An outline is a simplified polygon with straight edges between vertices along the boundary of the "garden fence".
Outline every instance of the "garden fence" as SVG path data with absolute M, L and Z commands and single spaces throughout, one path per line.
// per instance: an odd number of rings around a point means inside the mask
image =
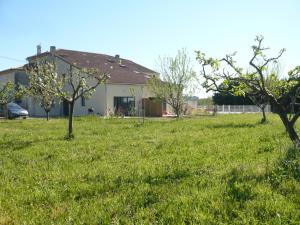
M 210 105 L 211 106 L 205 105 L 207 106 L 198 106 L 198 109 L 203 110 L 209 112 L 214 112 L 214 111 L 218 113 L 256 113 L 261 112 L 261 110 L 258 106 L 254 105 L 214 105 L 216 106 Z M 265 108 L 265 112 L 271 112 L 271 108 L 268 104 Z

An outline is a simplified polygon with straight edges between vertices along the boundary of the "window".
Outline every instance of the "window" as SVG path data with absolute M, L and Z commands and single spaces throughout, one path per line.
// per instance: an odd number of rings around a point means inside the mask
M 133 97 L 114 97 L 114 104 L 115 114 L 119 115 L 123 115 L 127 116 L 136 114 L 135 113 L 134 111 L 135 109 L 135 98 Z

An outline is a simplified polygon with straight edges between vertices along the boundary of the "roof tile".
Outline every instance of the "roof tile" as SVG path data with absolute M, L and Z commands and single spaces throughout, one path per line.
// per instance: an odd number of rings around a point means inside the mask
M 158 73 L 138 64 L 126 59 L 120 58 L 116 58 L 113 56 L 102 54 L 93 53 L 62 49 L 57 49 L 59 50 L 55 50 L 54 55 L 58 56 L 66 61 L 71 64 L 76 64 L 76 66 L 84 68 L 95 68 L 102 72 L 106 72 L 110 74 L 110 77 L 107 83 L 128 84 L 146 84 L 151 74 L 156 74 Z M 45 56 L 50 54 L 48 51 L 37 56 L 33 56 L 26 58 L 29 60 L 33 59 L 37 57 Z

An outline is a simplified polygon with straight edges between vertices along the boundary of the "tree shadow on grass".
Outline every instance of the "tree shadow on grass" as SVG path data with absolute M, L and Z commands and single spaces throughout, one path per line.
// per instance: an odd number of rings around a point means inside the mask
M 204 177 L 206 175 L 203 174 L 208 174 L 211 172 L 206 168 L 202 168 L 195 171 L 187 170 L 177 170 L 170 172 L 166 172 L 162 174 L 156 176 L 154 175 L 146 175 L 142 177 L 137 179 L 133 176 L 128 178 L 117 177 L 113 182 L 116 189 L 122 185 L 127 185 L 139 183 L 146 183 L 150 185 L 157 186 L 166 184 L 179 183 L 188 178 L 198 176 Z
M 293 148 L 289 148 L 285 154 L 277 160 L 277 162 L 273 165 L 265 164 L 266 170 L 264 173 L 260 174 L 251 173 L 251 171 L 246 171 L 240 168 L 235 168 L 229 175 L 230 178 L 228 182 L 228 193 L 234 201 L 243 202 L 256 196 L 251 193 L 252 185 L 261 184 L 268 184 L 272 190 L 272 191 L 280 194 L 296 204 L 300 204 L 300 189 L 298 188 L 300 184 L 300 150 Z
M 258 125 L 260 124 L 256 123 L 235 123 L 237 124 L 233 123 L 226 123 L 222 124 L 216 124 L 208 125 L 208 128 L 214 128 L 218 129 L 219 128 L 223 129 L 232 128 L 254 128 Z
M 1 143 L 0 144 L 0 149 L 3 150 L 10 150 L 14 151 L 21 150 L 25 148 L 30 147 L 33 143 L 33 141 L 14 140 L 9 140 L 5 141 Z
M 88 189 L 84 188 L 81 190 L 80 188 L 73 193 L 66 193 L 66 199 L 71 197 L 77 201 L 84 198 L 90 198 L 94 197 L 98 195 L 106 194 L 107 192 L 111 192 L 115 193 L 121 190 L 125 187 L 126 188 L 131 187 L 135 187 L 141 184 L 149 184 L 150 186 L 154 186 L 163 185 L 169 183 L 178 183 L 189 177 L 194 176 L 201 173 L 197 172 L 193 172 L 186 170 L 177 170 L 172 172 L 163 174 L 158 176 L 154 176 L 148 175 L 142 177 L 138 177 L 134 176 L 126 177 L 119 176 L 109 182 L 105 178 L 98 175 L 94 177 L 90 177 L 86 178 L 85 183 L 89 183 L 92 187 L 96 185 L 99 187 L 96 189 Z M 153 197 L 151 193 L 145 193 L 145 205 L 150 204 L 153 199 L 148 199 Z M 98 183 L 105 183 L 107 184 L 98 186 Z
M 244 171 L 243 167 L 239 167 L 241 168 L 235 168 L 230 171 L 226 178 L 227 180 L 226 190 L 226 194 L 229 198 L 230 200 L 241 203 L 241 205 L 247 201 L 252 199 L 256 196 L 255 195 L 252 191 L 252 186 L 253 180 L 251 183 L 252 177 L 246 174 L 246 171 Z
M 291 202 L 297 205 L 300 205 L 300 188 L 299 190 L 300 184 L 300 150 L 293 148 L 289 148 L 285 155 L 279 158 L 271 170 L 267 169 L 267 170 L 264 176 L 257 177 L 257 182 L 266 182 L 270 184 L 272 191 L 278 193 L 286 198 Z
M 188 172 L 188 171 L 181 170 L 179 171 L 175 171 L 174 173 L 170 173 L 164 174 L 160 176 L 153 176 L 149 175 L 144 177 L 140 179 L 129 178 L 125 178 L 117 177 L 113 182 L 115 187 L 117 188 L 121 186 L 122 185 L 134 184 L 142 182 L 142 183 L 146 183 L 152 185 L 159 185 L 169 183 L 181 182 L 180 181 L 189 177 L 193 175 Z
M 220 209 L 222 209 L 218 212 L 225 222 L 227 220 L 233 223 L 237 223 L 233 221 L 240 220 L 240 213 L 246 211 L 247 211 L 247 206 L 249 202 L 257 198 L 257 194 L 255 191 L 256 181 L 255 176 L 248 171 L 244 166 L 239 166 L 232 169 L 227 173 L 223 176 L 224 182 L 223 196 L 221 199 L 220 205 L 221 205 Z
M 22 150 L 31 146 L 37 143 L 41 143 L 46 142 L 50 140 L 52 141 L 54 140 L 58 140 L 60 139 L 50 138 L 46 138 L 48 139 L 32 140 L 23 140 L 13 139 L 5 140 L 5 139 L 0 142 L 0 150 L 8 150 L 15 151 Z
M 167 173 L 160 176 L 152 176 L 150 175 L 144 178 L 142 182 L 147 183 L 151 185 L 159 185 L 167 183 L 175 183 L 192 176 L 191 172 L 186 170 L 177 170 L 172 173 Z
M 294 181 L 300 182 L 300 150 L 298 149 L 293 148 L 289 148 L 285 155 L 278 160 L 273 170 L 266 173 L 266 179 L 268 179 L 274 188 L 276 188 L 281 185 L 284 181 L 291 179 L 296 180 Z
M 286 181 L 293 180 L 300 183 L 300 150 L 293 148 L 289 148 L 285 154 L 277 160 L 277 162 L 273 165 L 265 165 L 266 169 L 265 173 L 259 175 L 249 172 L 251 171 L 246 171 L 241 168 L 235 168 L 232 172 L 235 178 L 239 177 L 240 180 L 254 181 L 255 183 L 259 183 L 266 182 L 270 183 L 273 189 L 275 190 Z

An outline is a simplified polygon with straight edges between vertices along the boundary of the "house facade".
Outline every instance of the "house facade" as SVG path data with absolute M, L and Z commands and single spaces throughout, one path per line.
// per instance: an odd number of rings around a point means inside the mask
M 29 63 L 33 62 L 39 59 L 46 60 L 50 60 L 56 64 L 58 74 L 67 74 L 73 64 L 81 68 L 94 68 L 98 70 L 109 74 L 110 78 L 104 83 L 99 85 L 91 98 L 87 99 L 82 98 L 77 100 L 74 109 L 74 115 L 79 116 L 86 115 L 92 112 L 95 114 L 104 116 L 116 114 L 125 115 L 142 115 L 145 102 L 147 102 L 147 110 L 153 104 L 157 109 L 157 102 L 148 101 L 153 97 L 150 92 L 147 83 L 151 76 L 158 74 L 155 71 L 151 70 L 132 61 L 122 58 L 118 55 L 114 56 L 85 52 L 61 49 L 57 49 L 51 45 L 50 50 L 41 54 L 39 45 L 36 54 L 27 58 Z M 22 68 L 4 70 L 0 72 L 0 83 L 10 80 L 16 84 L 28 85 L 28 76 Z M 44 111 L 39 102 L 35 102 L 32 98 L 26 97 L 19 104 L 29 111 L 30 116 L 37 117 L 42 117 L 46 116 Z M 69 111 L 67 103 L 57 100 L 53 105 L 50 116 L 67 116 Z M 159 103 L 160 104 L 161 116 L 168 109 L 163 103 Z M 147 112 L 150 117 L 151 113 Z M 156 113 L 155 116 L 160 115 Z
M 15 86 L 18 86 L 20 84 L 25 85 L 23 86 L 28 86 L 28 77 L 26 73 L 24 71 L 22 67 L 18 67 L 20 68 L 13 68 L 1 71 L 0 72 L 0 88 L 5 84 L 8 82 L 12 82 Z M 30 103 L 29 104 L 30 99 L 29 98 L 25 98 L 21 100 L 18 100 L 17 102 L 18 104 L 27 109 L 29 107 Z M 1 108 L 4 106 L 0 106 Z

